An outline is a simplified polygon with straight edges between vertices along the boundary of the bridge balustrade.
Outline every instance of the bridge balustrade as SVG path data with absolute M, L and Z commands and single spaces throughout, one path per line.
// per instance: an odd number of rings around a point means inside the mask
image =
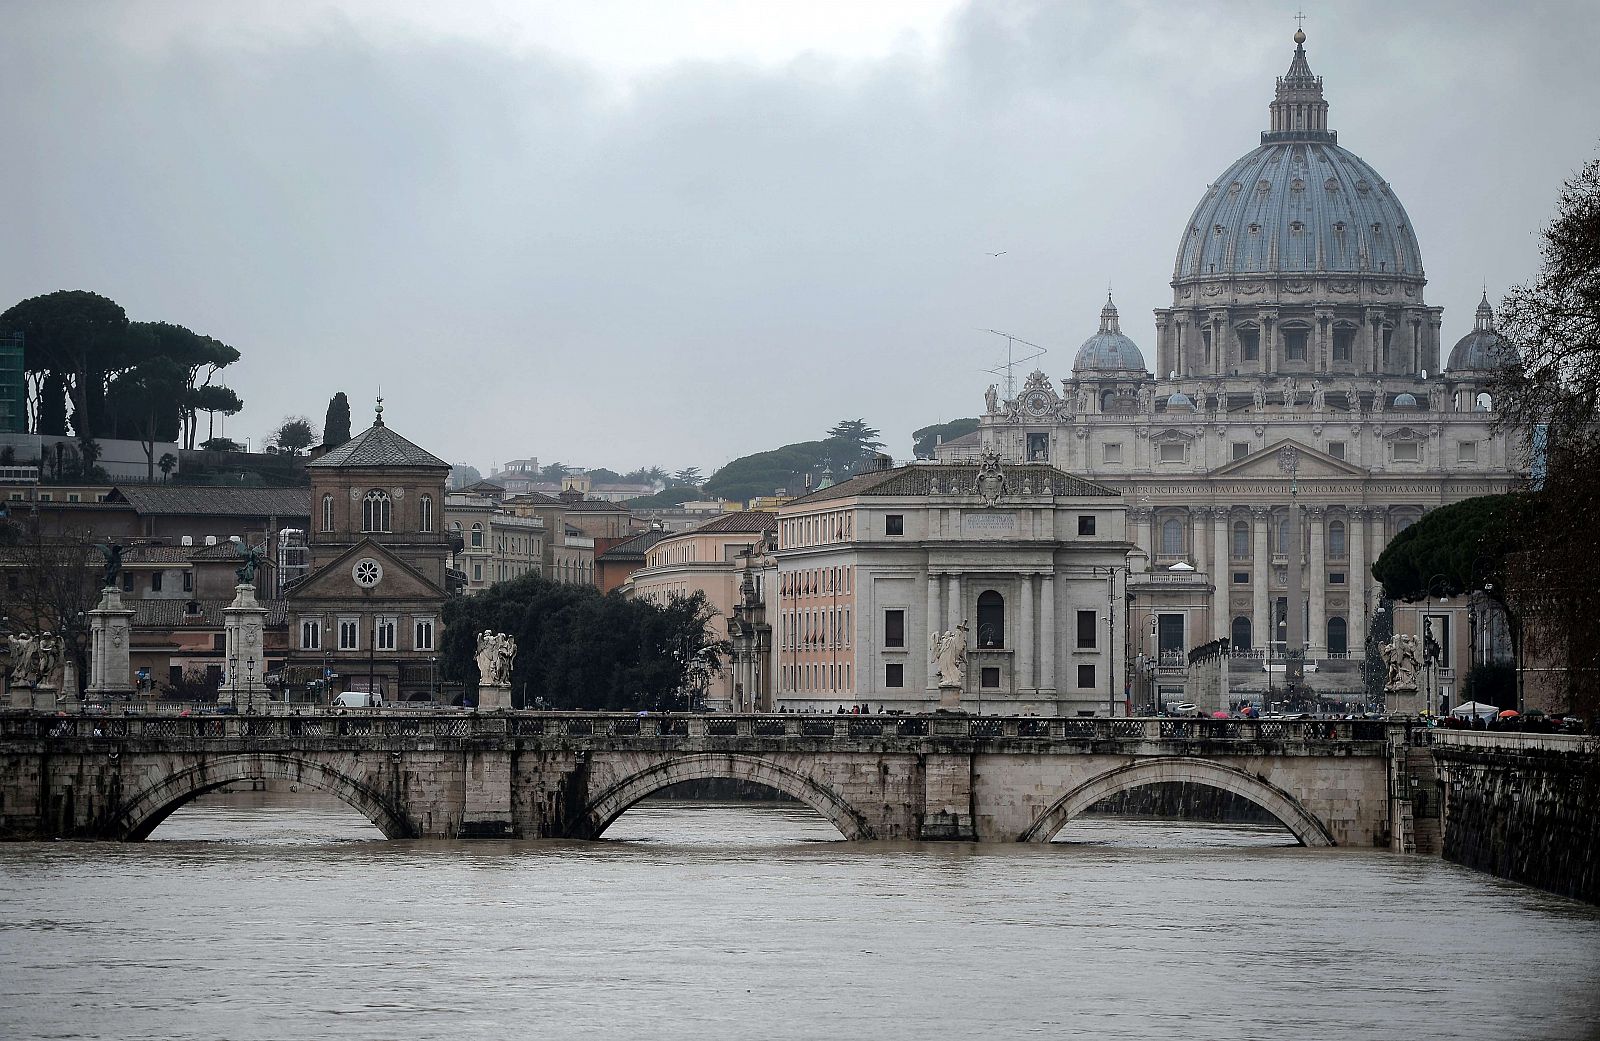
M 1039 739 L 1096 742 L 1224 741 L 1275 743 L 1385 741 L 1389 725 L 1380 720 L 1245 720 L 1241 719 L 981 717 L 958 715 L 904 716 L 708 715 L 643 717 L 610 713 L 517 713 L 501 714 L 399 715 L 379 713 L 355 715 L 76 716 L 0 715 L 0 736 L 15 738 L 179 739 L 184 738 L 409 738 L 540 737 L 554 733 L 570 737 L 751 737 L 804 739 L 922 737 L 979 740 Z M 1424 730 L 1412 731 L 1411 743 L 1425 743 L 1430 735 Z

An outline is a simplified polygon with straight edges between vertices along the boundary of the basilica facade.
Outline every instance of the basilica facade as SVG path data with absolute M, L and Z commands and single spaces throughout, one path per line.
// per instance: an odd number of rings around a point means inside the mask
M 991 386 L 979 430 L 937 449 L 942 462 L 964 461 L 992 452 L 1013 463 L 1044 463 L 1118 490 L 1129 509 L 1128 650 L 1130 699 L 1145 706 L 1182 697 L 1188 651 L 1225 636 L 1234 650 L 1236 690 L 1273 684 L 1272 656 L 1300 646 L 1322 674 L 1311 682 L 1325 690 L 1360 689 L 1359 667 L 1377 595 L 1368 568 L 1395 535 L 1437 505 L 1509 490 L 1523 461 L 1494 426 L 1487 390 L 1496 369 L 1513 360 L 1484 297 L 1471 331 L 1446 353 L 1441 348 L 1442 308 L 1429 306 L 1418 238 L 1395 191 L 1371 166 L 1341 145 L 1330 126 L 1322 82 L 1310 70 L 1301 32 L 1288 71 L 1278 82 L 1261 142 L 1210 184 L 1178 238 L 1171 306 L 1155 311 L 1152 373 L 1109 296 L 1068 377 L 1056 382 L 1037 371 L 1009 394 Z M 1467 668 L 1475 641 L 1461 604 L 1431 609 L 1450 675 Z

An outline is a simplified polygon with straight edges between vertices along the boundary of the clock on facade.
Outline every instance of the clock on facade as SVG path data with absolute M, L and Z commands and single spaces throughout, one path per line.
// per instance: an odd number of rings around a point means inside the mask
M 352 577 L 357 584 L 364 588 L 371 588 L 375 586 L 383 579 L 383 568 L 377 560 L 370 558 L 362 558 L 355 563 L 352 569 Z
M 1026 394 L 1023 398 L 1023 408 L 1032 415 L 1044 415 L 1050 408 L 1052 404 L 1051 396 L 1046 392 L 1039 390 L 1035 390 Z

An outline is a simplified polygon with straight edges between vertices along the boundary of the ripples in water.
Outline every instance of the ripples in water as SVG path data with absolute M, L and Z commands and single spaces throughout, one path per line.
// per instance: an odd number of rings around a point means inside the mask
M 815 813 L 793 804 L 644 803 L 621 817 L 603 842 L 386 842 L 362 817 L 320 796 L 238 795 L 205 799 L 172 816 L 144 845 L 63 844 L 0 846 L 1 1036 L 9 1038 L 628 1038 L 1002 1038 L 1072 1034 L 1110 1038 L 1593 1038 L 1592 987 L 1600 976 L 1600 911 L 1430 860 L 1367 850 L 1301 850 L 1281 830 L 1093 817 L 1075 822 L 1051 845 L 848 844 Z

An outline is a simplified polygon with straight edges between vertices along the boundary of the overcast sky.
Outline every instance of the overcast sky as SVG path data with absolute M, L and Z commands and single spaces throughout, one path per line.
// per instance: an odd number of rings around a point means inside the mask
M 589 466 L 718 466 L 735 456 L 818 435 L 837 418 L 865 416 L 906 457 L 912 428 L 975 413 L 1006 347 L 995 328 L 1051 348 L 1039 365 L 1062 378 L 1112 285 L 1126 331 L 1151 355 L 1153 308 L 1166 305 L 1178 236 L 1208 183 L 1258 142 L 1275 80 L 1290 64 L 1294 6 L 1278 3 L 827 2 L 435 0 L 154 0 L 144 3 L 0 0 L 4 221 L 0 307 L 52 289 L 91 289 L 119 301 L 134 319 L 176 321 L 234 344 L 245 356 L 228 374 L 248 406 L 226 431 L 256 443 L 288 413 L 320 419 L 334 391 L 348 392 L 359 431 L 381 384 L 391 425 L 436 454 L 480 467 L 522 455 Z M 1384 2 L 1307 5 L 1308 59 L 1325 81 L 1332 128 L 1395 187 L 1416 228 L 1447 345 L 1468 330 L 1482 282 L 1493 296 L 1536 270 L 1538 237 L 1561 180 L 1600 149 L 1600 8 L 1593 3 Z

